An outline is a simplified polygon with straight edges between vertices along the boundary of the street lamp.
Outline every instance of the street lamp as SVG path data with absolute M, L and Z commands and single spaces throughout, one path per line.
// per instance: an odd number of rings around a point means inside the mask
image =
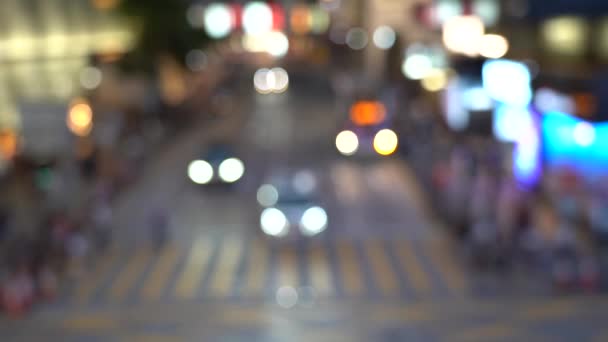
M 72 133 L 76 135 L 81 137 L 89 135 L 93 127 L 93 121 L 92 123 L 93 114 L 92 110 L 90 106 L 87 102 L 83 101 L 76 101 L 69 109 L 66 121 L 68 127 Z

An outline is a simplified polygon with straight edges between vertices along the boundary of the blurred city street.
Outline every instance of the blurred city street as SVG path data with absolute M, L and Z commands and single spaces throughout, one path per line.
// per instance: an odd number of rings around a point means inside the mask
M 69 284 L 58 300 L 23 321 L 3 321 L 0 334 L 12 341 L 49 339 L 80 340 L 168 341 L 173 340 L 268 341 L 347 340 L 354 341 L 457 340 L 571 340 L 577 338 L 600 341 L 608 336 L 602 320 L 608 301 L 591 297 L 547 297 L 548 283 L 518 274 L 486 274 L 468 270 L 461 251 L 427 210 L 426 200 L 407 163 L 397 158 L 378 160 L 345 160 L 330 148 L 339 117 L 327 79 L 320 75 L 294 75 L 290 92 L 270 98 L 260 96 L 248 88 L 232 95 L 244 100 L 223 120 L 206 127 L 193 127 L 149 162 L 146 176 L 116 201 L 115 245 Z M 263 236 L 258 227 L 254 184 L 278 164 L 313 171 L 323 189 L 321 200 L 330 218 L 327 234 L 309 239 L 273 240 Z M 241 154 L 246 156 L 247 176 L 237 188 L 203 190 L 189 182 L 184 171 L 188 163 L 208 142 L 219 138 L 232 140 Z M 160 203 L 170 212 L 172 241 L 158 249 L 151 245 L 145 219 L 146 207 Z
M 0 209 L 0 341 L 489 341 L 608 341 L 608 159 L 608 2 L 602 0 L 555 1 L 527 0 L 1 0 L 0 5 Z

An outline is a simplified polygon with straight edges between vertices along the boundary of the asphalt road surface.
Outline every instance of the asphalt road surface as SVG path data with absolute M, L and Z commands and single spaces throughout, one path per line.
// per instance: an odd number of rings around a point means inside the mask
M 4 341 L 316 341 L 435 341 L 608 340 L 608 330 L 602 320 L 608 303 L 603 297 L 554 297 L 546 284 L 516 276 L 478 274 L 467 269 L 462 253 L 425 209 L 425 195 L 417 185 L 407 163 L 397 157 L 349 159 L 339 156 L 332 143 L 345 115 L 335 101 L 328 80 L 321 75 L 292 75 L 290 91 L 280 95 L 256 95 L 249 81 L 234 87 L 228 99 L 230 107 L 215 122 L 204 121 L 177 138 L 146 166 L 146 176 L 117 201 L 115 211 L 115 245 L 104 255 L 94 260 L 86 273 L 69 282 L 57 302 L 40 308 L 27 319 L 18 321 L 0 319 L 0 335 Z M 328 212 L 329 228 L 320 236 L 309 239 L 275 240 L 261 235 L 255 191 L 271 171 L 285 168 L 311 171 L 322 189 L 318 200 Z M 246 164 L 246 176 L 238 186 L 229 189 L 197 187 L 186 178 L 186 167 L 211 141 L 230 141 Z M 171 214 L 172 241 L 159 250 L 152 247 L 145 214 L 159 205 Z

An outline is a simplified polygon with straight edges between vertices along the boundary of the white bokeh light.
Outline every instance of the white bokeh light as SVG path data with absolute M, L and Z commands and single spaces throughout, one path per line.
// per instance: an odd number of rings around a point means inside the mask
M 311 207 L 305 211 L 301 219 L 300 224 L 301 231 L 303 235 L 309 236 L 313 236 L 318 234 L 322 232 L 326 229 L 328 220 L 327 215 L 324 209 L 320 207 Z
M 245 167 L 242 161 L 236 158 L 227 159 L 220 164 L 218 171 L 220 178 L 225 182 L 229 183 L 233 183 L 241 179 L 245 171 Z
M 473 12 L 480 16 L 486 26 L 494 26 L 498 21 L 500 17 L 500 5 L 498 0 L 473 0 Z M 526 8 L 525 3 L 522 7 Z
M 456 16 L 460 15 L 463 11 L 463 6 L 461 1 L 457 0 L 442 0 L 436 2 L 435 7 L 435 16 L 438 24 L 442 24 L 448 20 Z
M 514 106 L 526 106 L 532 101 L 533 93 L 531 86 L 531 74 L 526 64 L 520 62 L 507 60 L 491 60 L 485 62 L 482 69 L 482 75 L 483 87 L 489 96 L 493 99 L 500 102 Z
M 268 31 L 268 32 L 257 34 L 247 34 L 242 37 L 242 44 L 246 51 L 257 53 L 267 53 L 276 58 L 285 56 L 289 50 L 289 40 L 283 32 L 279 31 Z
M 271 55 L 275 57 L 283 57 L 288 53 L 289 49 L 289 41 L 287 37 L 283 32 L 277 31 L 272 31 L 267 34 L 266 43 L 266 51 Z
M 479 42 L 485 32 L 485 27 L 483 22 L 478 16 L 470 15 L 452 17 L 443 24 L 443 41 L 446 48 L 451 51 L 473 57 L 478 55 L 479 51 Z
M 289 86 L 289 77 L 287 71 L 282 68 L 278 67 L 273 69 L 270 71 L 274 74 L 275 82 L 273 91 L 276 93 L 281 93 L 287 90 Z
M 204 26 L 205 30 L 210 37 L 216 39 L 221 39 L 231 34 L 233 22 L 232 13 L 230 9 L 227 5 L 218 3 L 208 5 L 204 13 Z
M 346 43 L 351 49 L 356 50 L 362 50 L 367 46 L 368 42 L 368 34 L 364 29 L 356 27 L 357 28 L 352 28 L 347 32 L 346 37 Z
M 263 2 L 255 1 L 256 2 L 251 2 L 245 5 L 242 16 L 242 22 L 243 28 L 246 34 L 256 35 L 266 33 L 272 30 L 273 24 L 273 15 L 272 10 L 269 5 Z
M 188 176 L 194 183 L 199 184 L 207 184 L 212 180 L 213 176 L 213 169 L 211 165 L 207 162 L 202 160 L 198 160 L 191 162 L 188 168 Z
M 287 72 L 285 69 L 278 67 L 271 69 L 263 68 L 256 71 L 254 75 L 254 87 L 260 94 L 281 93 L 285 92 L 289 86 L 289 77 Z
M 509 49 L 509 44 L 506 38 L 500 35 L 492 34 L 486 34 L 480 38 L 479 43 L 479 54 L 484 57 L 492 59 L 497 59 L 502 57 L 506 55 Z
M 266 82 L 270 90 L 273 91 L 276 87 L 276 75 L 275 75 L 274 71 L 270 70 L 270 71 L 266 73 Z
M 83 88 L 90 90 L 96 89 L 101 83 L 103 79 L 103 74 L 99 68 L 90 66 L 91 67 L 86 67 L 81 71 L 80 76 L 80 82 Z
M 373 36 L 373 41 L 375 46 L 381 49 L 385 50 L 389 49 L 395 45 L 396 39 L 396 33 L 391 27 L 387 26 L 380 26 L 374 31 Z
M 591 123 L 585 122 L 580 122 L 574 127 L 573 132 L 573 139 L 579 146 L 583 147 L 587 147 L 591 146 L 594 142 L 596 138 L 596 134 L 595 129 Z
M 419 80 L 424 78 L 430 74 L 434 70 L 433 66 L 432 61 L 428 56 L 421 54 L 414 54 L 407 57 L 404 61 L 402 67 L 402 71 L 405 76 L 411 79 L 415 80 Z
M 288 309 L 292 308 L 297 305 L 299 300 L 299 296 L 297 290 L 290 286 L 281 286 L 277 291 L 276 296 L 276 300 L 278 305 L 283 308 Z
M 264 184 L 258 189 L 257 194 L 257 200 L 260 205 L 266 207 L 272 207 L 278 202 L 279 196 L 277 189 L 272 185 L 268 184 Z
M 267 81 L 268 74 L 270 73 L 270 69 L 264 68 L 256 71 L 254 75 L 254 86 L 256 90 L 257 91 L 262 94 L 267 94 L 271 92 L 272 92 L 272 88 L 270 86 Z
M 286 216 L 279 209 L 273 208 L 266 208 L 262 213 L 260 219 L 261 228 L 265 234 L 276 237 L 280 237 L 285 236 L 288 232 L 289 227 L 289 223 Z
M 335 143 L 338 150 L 341 154 L 348 156 L 352 155 L 356 153 L 359 147 L 359 143 L 357 135 L 351 131 L 342 131 L 337 135 Z

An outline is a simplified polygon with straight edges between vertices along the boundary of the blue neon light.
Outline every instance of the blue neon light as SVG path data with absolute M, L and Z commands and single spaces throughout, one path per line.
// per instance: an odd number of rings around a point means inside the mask
M 517 142 L 519 137 L 523 131 L 535 126 L 533 115 L 527 107 L 516 107 L 505 105 L 501 105 L 494 111 L 493 122 L 493 128 L 494 136 L 499 140 L 505 142 Z
M 556 112 L 550 112 L 544 115 L 542 133 L 544 141 L 544 146 L 546 162 L 550 166 L 568 166 L 576 168 L 583 172 L 592 174 L 608 170 L 608 123 L 603 123 L 593 124 L 564 113 Z
M 528 68 L 525 64 L 508 60 L 492 60 L 484 63 L 482 70 L 482 76 L 484 88 L 491 98 L 499 102 L 513 106 L 526 107 L 532 101 L 531 77 Z
M 526 117 L 520 121 L 518 134 L 514 137 L 515 147 L 513 155 L 513 170 L 515 178 L 521 184 L 525 186 L 533 186 L 537 184 L 542 174 L 541 151 L 541 137 L 540 137 L 537 117 L 534 112 L 527 110 L 519 114 Z

